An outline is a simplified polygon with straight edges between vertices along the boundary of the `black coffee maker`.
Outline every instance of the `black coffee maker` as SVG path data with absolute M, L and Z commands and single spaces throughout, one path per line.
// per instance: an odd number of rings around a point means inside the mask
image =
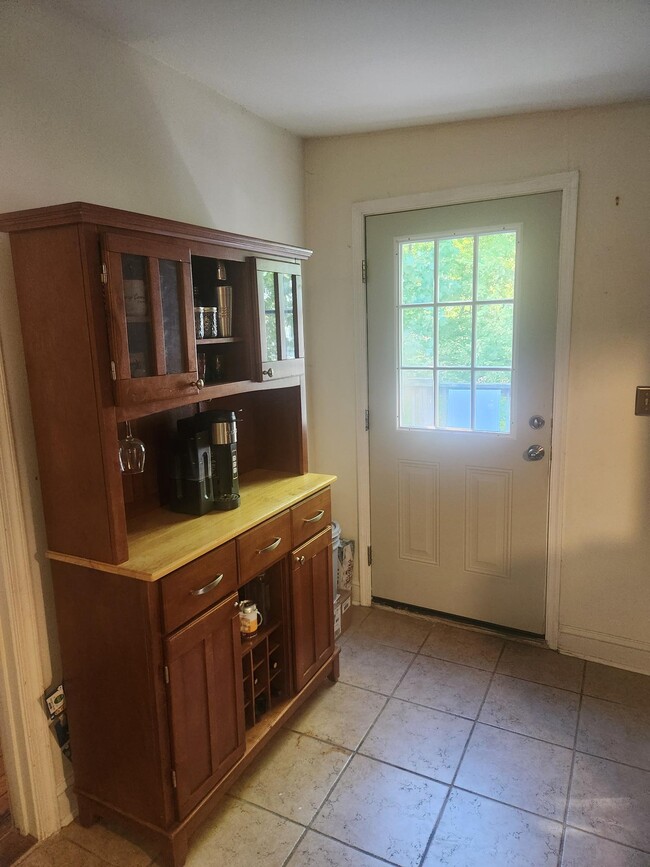
M 240 503 L 238 472 L 236 415 L 234 411 L 226 410 L 209 410 L 178 421 L 177 425 L 180 438 L 188 438 L 200 433 L 206 433 L 210 444 L 212 486 L 213 490 L 213 508 L 217 510 L 230 510 L 238 507 Z
M 169 507 L 174 511 L 199 516 L 205 514 L 214 508 L 214 499 L 211 451 L 208 433 L 204 431 L 198 431 L 194 434 L 176 438 L 171 457 Z

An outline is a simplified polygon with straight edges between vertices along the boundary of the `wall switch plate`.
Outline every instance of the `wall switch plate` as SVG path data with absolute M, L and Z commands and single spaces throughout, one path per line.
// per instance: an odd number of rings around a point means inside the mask
M 639 386 L 636 390 L 635 413 L 637 415 L 650 415 L 650 386 L 644 387 Z

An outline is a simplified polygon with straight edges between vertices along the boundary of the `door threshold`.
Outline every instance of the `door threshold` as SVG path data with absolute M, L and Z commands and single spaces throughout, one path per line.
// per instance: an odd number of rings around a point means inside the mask
M 539 644 L 546 644 L 544 635 L 516 629 L 488 622 L 465 617 L 396 601 L 372 595 L 372 604 L 386 608 L 402 611 L 420 616 L 452 623 L 462 626 L 470 627 L 505 637 L 516 638 Z

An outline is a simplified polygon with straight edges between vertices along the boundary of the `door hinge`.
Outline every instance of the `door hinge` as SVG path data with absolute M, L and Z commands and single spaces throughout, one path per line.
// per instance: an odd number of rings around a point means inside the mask
M 167 665 L 165 665 L 164 668 L 164 678 L 165 684 L 169 684 L 170 683 L 169 670 Z
M 361 265 L 362 265 L 361 269 L 362 273 L 362 282 L 365 284 L 367 281 L 367 263 L 365 259 L 363 259 Z
M 172 769 L 171 773 L 172 779 L 172 784 L 174 789 L 178 788 L 177 787 L 177 779 L 175 770 Z
M 113 381 L 117 381 L 116 367 L 115 362 L 111 360 L 110 364 L 111 366 L 111 377 Z
M 365 409 L 365 432 L 369 431 L 369 409 Z
M 107 272 L 107 267 L 105 263 L 102 263 L 100 277 L 100 282 L 105 285 L 106 285 L 108 281 Z
M 367 565 L 370 566 L 372 565 L 372 550 L 371 546 L 367 546 Z

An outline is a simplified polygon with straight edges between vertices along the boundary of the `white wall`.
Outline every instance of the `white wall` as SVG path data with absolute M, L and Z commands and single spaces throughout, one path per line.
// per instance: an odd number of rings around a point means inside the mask
M 198 84 L 79 23 L 52 12 L 47 3 L 10 0 L 0 7 L 0 212 L 81 200 L 299 245 L 303 242 L 303 154 L 301 140 L 263 121 Z M 39 626 L 45 686 L 60 675 L 48 569 L 44 559 L 45 539 L 31 421 L 8 237 L 0 234 L 0 365 L 4 361 L 10 398 L 11 423 L 18 450 L 28 530 L 33 542 L 33 573 L 24 580 L 32 580 L 41 615 Z M 64 776 L 69 774 L 53 741 L 62 817 L 69 813 Z
M 561 583 L 560 648 L 650 672 L 650 419 L 634 417 L 634 387 L 650 383 L 650 260 L 647 233 L 650 222 L 650 176 L 648 170 L 650 105 L 641 103 L 586 110 L 537 114 L 307 141 L 305 151 L 307 244 L 316 250 L 306 269 L 309 291 L 306 301 L 312 467 L 338 474 L 333 506 L 344 535 L 357 537 L 353 305 L 351 248 L 352 204 L 361 201 L 522 179 L 578 169 L 580 177 L 570 374 L 566 491 Z

